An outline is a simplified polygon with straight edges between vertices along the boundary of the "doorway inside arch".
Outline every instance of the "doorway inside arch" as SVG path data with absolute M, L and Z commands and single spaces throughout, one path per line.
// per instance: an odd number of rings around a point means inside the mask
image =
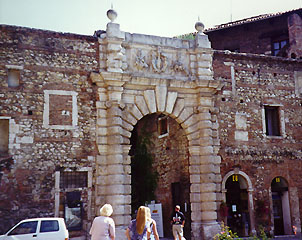
M 289 202 L 288 185 L 285 179 L 281 177 L 275 177 L 272 181 L 271 186 L 272 196 L 273 210 L 274 232 L 275 235 L 288 235 L 292 234 L 291 227 L 290 207 Z
M 170 223 L 170 218 L 176 205 L 180 205 L 181 211 L 185 214 L 186 220 L 184 234 L 186 239 L 191 239 L 191 224 L 190 193 L 189 159 L 188 142 L 185 132 L 179 124 L 172 118 L 166 115 L 158 113 L 148 115 L 139 120 L 132 132 L 131 139 L 131 148 L 129 154 L 131 157 L 131 185 L 132 189 L 131 198 L 132 214 L 141 205 L 145 205 L 147 200 L 149 203 L 152 199 L 156 203 L 160 203 L 162 207 L 163 229 L 164 237 L 172 237 L 172 227 Z M 136 157 L 141 150 L 142 146 L 142 140 L 148 143 L 146 149 L 147 157 L 151 156 L 151 165 L 142 164 L 146 157 Z M 150 176 L 150 171 L 156 179 L 154 191 L 154 196 L 150 195 L 151 188 L 145 187 L 155 179 Z
M 233 232 L 236 232 L 238 236 L 242 237 L 249 236 L 250 226 L 250 220 L 248 206 L 248 200 L 247 183 L 245 179 L 241 175 L 233 174 L 227 179 L 226 184 L 226 203 L 228 207 L 228 211 L 227 224 Z

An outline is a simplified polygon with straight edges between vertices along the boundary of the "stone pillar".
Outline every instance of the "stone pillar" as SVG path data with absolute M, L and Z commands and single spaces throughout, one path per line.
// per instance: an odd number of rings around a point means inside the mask
M 200 207 L 201 213 L 200 217 L 201 223 L 201 233 L 203 239 L 212 239 L 215 234 L 219 232 L 220 227 L 217 221 L 217 192 L 220 181 L 221 183 L 220 168 L 220 157 L 214 154 L 213 141 L 212 137 L 213 133 L 210 109 L 206 107 L 201 107 L 199 115 L 200 123 L 199 121 L 200 133 L 200 171 L 201 175 L 200 192 L 201 197 L 200 200 Z
M 107 48 L 106 51 L 107 56 L 106 63 L 106 67 L 108 72 L 123 72 L 124 69 L 126 69 L 125 56 L 124 50 L 121 45 L 125 38 L 125 33 L 119 30 L 120 25 L 115 23 L 111 22 L 107 24 L 106 35 L 105 44 Z
M 195 172 L 199 174 L 199 180 L 196 175 L 194 181 L 191 186 L 192 232 L 192 239 L 212 239 L 220 231 L 220 227 L 217 221 L 217 195 L 220 190 L 221 175 L 220 174 L 220 163 L 221 159 L 217 155 L 219 143 L 217 144 L 218 138 L 213 139 L 213 137 L 217 131 L 217 124 L 214 123 L 216 119 L 212 117 L 211 109 L 213 111 L 214 93 L 217 87 L 213 85 L 212 60 L 212 51 L 208 37 L 199 31 L 195 39 L 195 48 L 194 52 L 196 61 L 194 70 L 198 84 L 199 89 L 198 116 L 199 121 L 198 125 L 199 131 L 199 136 L 198 149 L 196 149 L 196 155 L 192 155 L 190 176 Z
M 130 208 L 131 200 L 130 159 L 128 155 L 130 147 L 128 138 L 125 138 L 121 135 L 122 129 L 121 125 L 123 120 L 121 119 L 122 111 L 120 104 L 116 101 L 107 101 L 105 104 L 106 109 L 102 109 L 98 108 L 98 112 L 102 113 L 103 116 L 98 115 L 98 140 L 97 142 L 100 154 L 97 160 L 97 174 L 98 178 L 97 183 L 96 203 L 99 208 L 105 203 L 110 203 L 113 207 L 114 211 L 112 216 L 115 222 L 117 238 L 124 238 L 124 228 L 130 221 L 131 210 Z
M 247 190 L 248 192 L 248 207 L 250 218 L 250 227 L 251 233 L 252 235 L 256 235 L 255 222 L 254 212 L 253 195 L 253 189 L 249 189 Z
M 211 69 L 212 65 L 212 51 L 209 40 L 208 41 L 208 36 L 203 34 L 204 35 L 197 34 L 195 40 L 195 53 L 196 57 L 195 70 L 196 76 L 198 80 L 213 80 L 213 74 Z
M 297 187 L 292 187 L 289 189 L 291 213 L 292 225 L 296 227 L 295 232 L 296 230 L 296 235 L 299 237 L 301 237 L 301 223 L 299 205 L 299 196 Z
M 122 44 L 125 38 L 125 34 L 119 30 L 119 24 L 111 22 L 107 24 L 106 35 L 104 39 L 104 45 L 106 49 L 105 53 L 106 71 L 99 74 L 91 74 L 92 79 L 99 87 L 98 91 L 100 100 L 97 104 L 98 117 L 97 122 L 97 143 L 100 154 L 97 159 L 96 170 L 97 181 L 96 192 L 96 205 L 98 210 L 104 203 L 110 203 L 113 207 L 113 216 L 116 226 L 116 238 L 120 239 L 124 238 L 124 234 L 125 226 L 129 225 L 131 214 L 131 199 L 130 158 L 128 154 L 130 147 L 129 132 L 123 129 L 123 121 L 122 116 L 125 105 L 122 100 L 123 87 L 124 81 L 128 80 L 127 76 L 122 75 L 125 68 L 125 59 Z
M 298 58 L 302 57 L 302 21 L 301 17 L 297 14 L 293 14 L 288 17 L 288 26 L 289 40 L 290 48 L 288 52 L 288 57 L 291 58 Z

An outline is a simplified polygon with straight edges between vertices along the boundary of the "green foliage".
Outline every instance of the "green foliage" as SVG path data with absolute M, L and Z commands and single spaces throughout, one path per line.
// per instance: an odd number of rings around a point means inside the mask
M 228 226 L 226 226 L 222 221 L 221 228 L 221 232 L 219 233 L 214 236 L 214 240 L 221 240 L 228 239 L 226 240 L 238 238 L 237 234 L 232 232 Z
M 265 231 L 265 228 L 261 225 L 259 225 L 259 227 L 258 236 L 255 236 L 255 235 L 251 237 L 247 238 L 250 240 L 268 240 L 272 239 L 268 237 Z
M 152 168 L 153 158 L 149 150 L 152 146 L 151 138 L 151 134 L 142 129 L 142 130 L 136 141 L 135 146 L 134 156 L 132 157 L 131 166 L 132 173 L 131 177 L 132 191 L 132 209 L 135 210 L 140 206 L 145 205 L 146 202 L 150 202 L 151 200 L 155 200 L 155 191 L 157 187 L 158 173 Z
M 175 37 L 177 38 L 185 40 L 194 40 L 195 38 L 195 33 L 187 33 L 189 34 L 185 34 L 177 36 Z
M 265 228 L 264 227 L 260 225 L 259 228 L 259 235 L 260 239 L 265 240 L 269 240 L 270 239 L 267 235 L 265 231 Z

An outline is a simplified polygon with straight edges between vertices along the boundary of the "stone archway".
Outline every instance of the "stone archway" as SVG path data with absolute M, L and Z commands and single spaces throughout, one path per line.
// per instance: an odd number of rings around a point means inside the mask
M 222 183 L 222 199 L 225 203 L 226 201 L 226 192 L 227 194 L 226 184 L 227 180 L 232 176 L 240 175 L 246 182 L 247 185 L 246 188 L 248 195 L 248 210 L 249 214 L 250 230 L 252 234 L 256 234 L 255 224 L 254 213 L 253 193 L 253 189 L 251 181 L 248 175 L 238 169 L 236 169 L 227 173 L 224 177 Z
M 129 151 L 131 146 L 130 141 L 131 132 L 138 121 L 148 114 L 160 112 L 170 116 L 182 126 L 188 140 L 189 159 L 191 218 L 192 239 L 211 239 L 220 230 L 217 221 L 217 193 L 220 180 L 220 158 L 217 154 L 220 146 L 217 131 L 218 127 L 216 117 L 217 111 L 214 107 L 214 95 L 221 85 L 213 80 L 211 67 L 212 55 L 209 42 L 206 35 L 198 34 L 195 40 L 184 40 L 138 35 L 121 32 L 118 24 L 108 23 L 105 37 L 99 38 L 100 50 L 100 73 L 91 73 L 91 79 L 98 87 L 96 142 L 99 153 L 96 163 L 95 188 L 95 202 L 96 208 L 109 201 L 114 207 L 114 218 L 117 230 L 117 235 L 123 237 L 124 231 L 130 220 L 131 188 L 131 172 Z

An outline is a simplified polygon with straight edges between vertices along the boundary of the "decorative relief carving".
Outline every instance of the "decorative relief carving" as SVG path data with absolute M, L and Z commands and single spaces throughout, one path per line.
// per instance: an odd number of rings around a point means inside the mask
M 107 49 L 108 53 L 106 62 L 108 71 L 119 72 L 125 71 L 128 67 L 127 61 L 125 53 L 125 48 L 121 47 L 120 45 L 114 44 L 108 44 Z
M 168 59 L 166 55 L 161 52 L 161 51 L 159 47 L 155 54 L 154 52 L 152 55 L 152 66 L 155 72 L 160 73 L 165 71 L 168 65 Z
M 183 61 L 182 61 L 180 56 L 177 53 L 177 60 L 173 62 L 172 66 L 170 67 L 174 70 L 173 71 L 177 73 L 177 72 L 182 73 L 182 71 L 185 75 L 189 75 L 189 73 L 186 67 L 184 67 Z
M 182 72 L 186 74 L 187 75 L 189 75 L 187 70 L 180 61 L 176 60 L 178 61 L 174 61 L 172 65 L 172 69 L 176 72 Z
M 136 70 L 141 71 L 152 71 L 156 73 L 161 73 L 165 72 L 170 74 L 177 73 L 187 76 L 190 76 L 190 72 L 187 67 L 184 60 L 177 54 L 176 58 L 172 53 L 170 55 L 162 52 L 160 46 L 157 50 L 149 52 L 150 53 L 144 53 L 141 49 L 137 50 L 135 57 L 134 56 L 133 66 Z M 178 60 L 173 61 L 170 59 L 175 58 Z
M 138 50 L 135 60 L 134 66 L 136 66 L 136 68 L 140 71 L 144 69 L 144 68 L 148 68 L 150 66 L 146 63 L 145 56 L 142 55 L 142 51 L 140 50 Z
M 125 71 L 128 69 L 128 66 L 126 54 L 126 50 L 123 46 L 121 50 L 122 55 L 122 59 L 120 60 L 122 60 L 122 64 L 121 68 L 124 72 Z

